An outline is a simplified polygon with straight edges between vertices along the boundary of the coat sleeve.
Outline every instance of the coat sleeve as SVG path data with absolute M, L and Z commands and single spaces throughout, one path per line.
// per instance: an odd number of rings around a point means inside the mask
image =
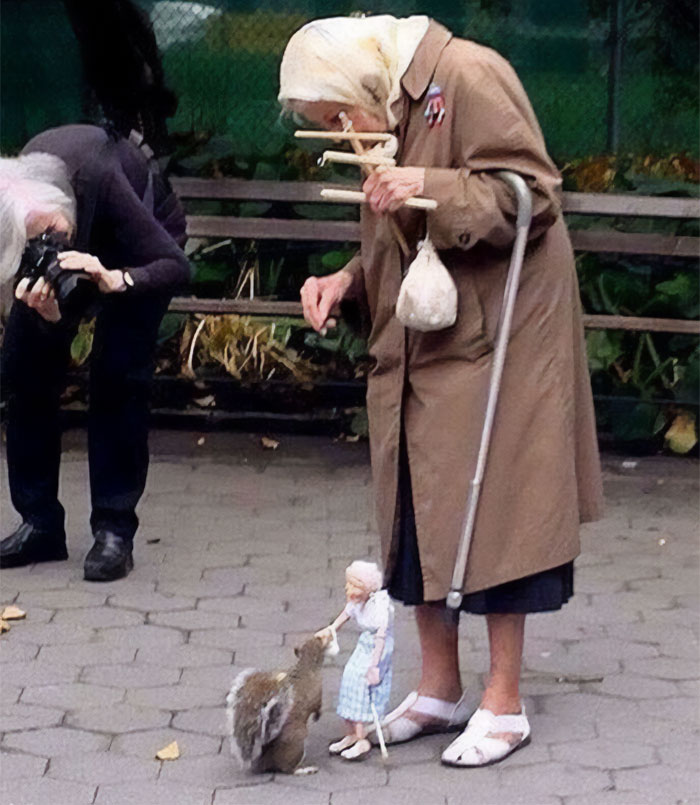
M 363 299 L 365 295 L 364 276 L 360 251 L 358 251 L 342 269 L 352 276 L 352 293 L 350 298 L 358 300 Z
M 364 275 L 360 252 L 358 251 L 348 263 L 343 267 L 352 277 L 352 292 L 340 302 L 341 315 L 345 322 L 355 334 L 367 338 L 370 328 L 370 318 L 364 280 Z
M 124 174 L 119 171 L 112 171 L 105 178 L 105 186 L 100 205 L 100 214 L 105 225 L 110 227 L 114 239 L 124 246 L 124 251 L 129 254 L 128 263 L 118 267 L 129 271 L 134 281 L 134 293 L 157 291 L 174 291 L 188 284 L 190 279 L 190 269 L 188 261 L 175 239 L 181 228 L 178 213 L 180 203 L 175 200 L 173 209 L 168 211 L 170 234 L 143 204 Z
M 427 216 L 430 237 L 438 249 L 459 248 L 467 250 L 482 241 L 499 248 L 506 248 L 514 241 L 516 208 L 514 193 L 492 172 L 500 170 L 514 171 L 524 176 L 533 194 L 533 218 L 529 238 L 535 238 L 554 223 L 561 209 L 558 193 L 561 181 L 557 171 L 547 154 L 539 127 L 524 90 L 510 65 L 504 61 L 460 68 L 451 141 L 454 168 L 426 168 L 424 195 L 438 201 L 438 208 Z

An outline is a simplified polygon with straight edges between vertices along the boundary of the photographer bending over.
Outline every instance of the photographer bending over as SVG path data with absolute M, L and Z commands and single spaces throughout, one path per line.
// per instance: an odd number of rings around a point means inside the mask
M 59 401 L 72 343 L 81 314 L 96 314 L 89 387 L 90 408 L 88 429 L 93 545 L 84 562 L 85 580 L 111 580 L 126 576 L 133 566 L 132 543 L 139 522 L 134 510 L 145 486 L 148 462 L 148 400 L 158 328 L 174 290 L 189 281 L 189 265 L 181 249 L 185 239 L 184 212 L 147 148 L 135 133 L 127 140 L 96 126 L 76 125 L 51 129 L 30 140 L 19 158 L 0 159 L 0 280 L 4 283 L 16 275 L 15 301 L 11 309 L 4 338 L 3 379 L 7 402 L 7 457 L 11 500 L 24 521 L 18 529 L 0 543 L 0 566 L 9 567 L 67 558 L 63 508 L 58 500 L 60 450 Z

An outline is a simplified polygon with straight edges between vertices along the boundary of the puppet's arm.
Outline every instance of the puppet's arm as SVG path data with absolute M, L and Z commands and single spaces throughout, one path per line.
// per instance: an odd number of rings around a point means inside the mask
M 322 629 L 315 633 L 315 637 L 330 637 L 329 633 L 333 633 L 349 620 L 350 616 L 344 609 L 329 626 Z

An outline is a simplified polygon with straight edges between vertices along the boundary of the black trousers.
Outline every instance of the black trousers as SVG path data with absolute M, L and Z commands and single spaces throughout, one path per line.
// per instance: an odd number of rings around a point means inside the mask
M 164 296 L 133 296 L 128 293 L 102 296 L 96 319 L 90 369 L 88 439 L 92 530 L 107 529 L 124 538 L 132 540 L 138 525 L 135 508 L 144 490 L 148 465 L 148 408 L 158 328 L 170 300 Z M 48 323 L 23 303 L 15 301 L 11 310 L 4 339 L 3 358 L 3 391 L 7 400 L 7 448 L 8 476 L 12 503 L 24 520 L 41 529 L 63 532 L 65 513 L 58 499 L 61 440 L 59 402 L 70 357 L 70 346 L 78 326 Z

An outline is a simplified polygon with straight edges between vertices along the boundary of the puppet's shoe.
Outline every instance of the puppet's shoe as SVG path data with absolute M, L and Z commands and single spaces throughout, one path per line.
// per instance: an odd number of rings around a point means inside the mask
M 425 735 L 458 731 L 467 723 L 471 710 L 463 695 L 456 703 L 421 695 L 413 690 L 397 708 L 386 716 L 381 725 L 385 743 L 390 744 L 405 742 Z M 372 732 L 370 738 L 374 744 L 379 742 L 376 732 Z
M 489 765 L 499 762 L 518 749 L 530 743 L 530 726 L 523 706 L 520 714 L 494 715 L 490 710 L 478 709 L 471 718 L 464 732 L 449 745 L 442 755 L 442 763 L 450 766 L 467 767 L 476 767 Z
M 359 739 L 354 735 L 346 736 L 339 740 L 329 745 L 328 750 L 330 755 L 339 755 L 345 750 L 353 746 Z
M 348 761 L 358 761 L 365 760 L 368 756 L 371 750 L 372 746 L 369 740 L 364 738 L 358 740 L 350 747 L 340 752 L 340 757 Z

